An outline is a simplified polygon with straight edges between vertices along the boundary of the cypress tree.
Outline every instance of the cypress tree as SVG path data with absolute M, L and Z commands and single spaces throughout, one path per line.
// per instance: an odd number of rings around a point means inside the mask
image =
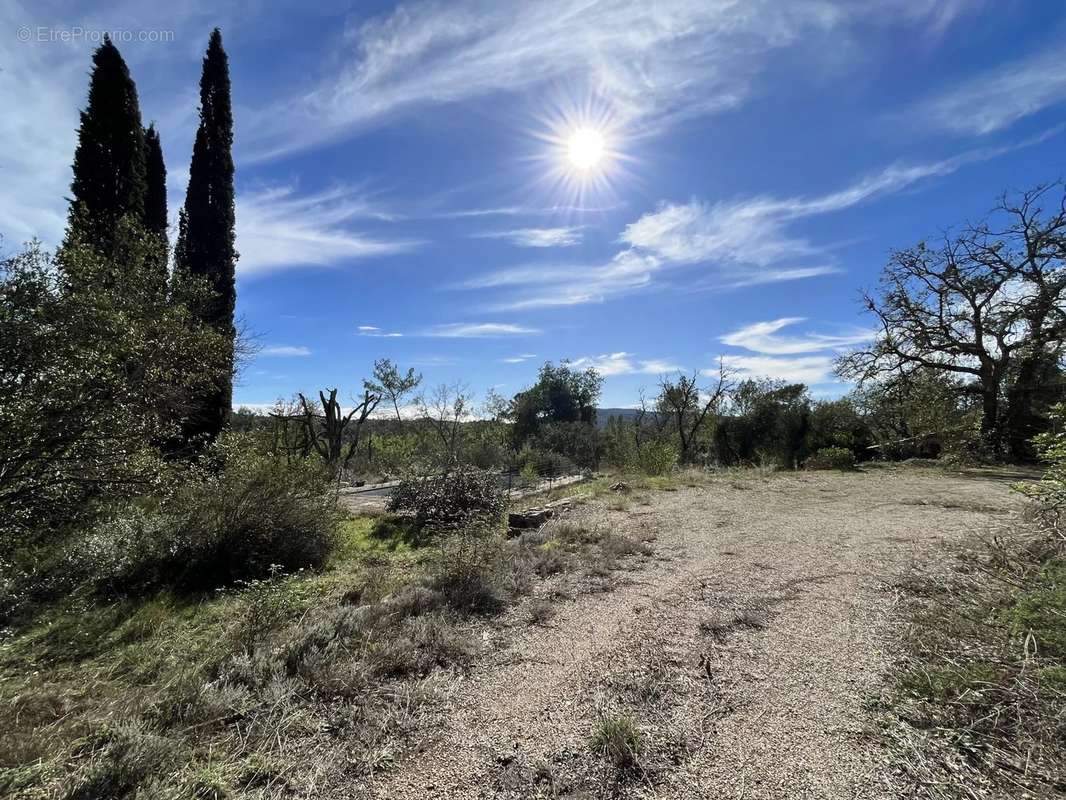
M 165 291 L 167 275 L 167 216 L 166 171 L 159 134 L 152 123 L 145 131 L 146 185 L 144 216 L 144 224 L 147 231 L 158 237 L 161 250 L 157 265 L 160 272 L 158 279 L 161 290 Z
M 67 243 L 78 242 L 93 246 L 100 254 L 111 255 L 114 249 L 117 225 L 124 216 L 129 215 L 139 221 L 145 216 L 146 162 L 145 142 L 136 88 L 122 55 L 107 36 L 94 53 L 87 107 L 82 111 L 73 166 L 72 194 L 67 235 Z
M 198 316 L 232 341 L 235 337 L 234 316 L 236 295 L 235 280 L 236 251 L 235 244 L 234 166 L 232 156 L 233 127 L 228 62 L 217 27 L 212 33 L 204 60 L 200 88 L 200 120 L 193 149 L 188 186 L 176 250 L 175 268 L 180 280 L 204 284 L 210 295 L 193 309 Z M 205 397 L 187 425 L 187 438 L 197 441 L 212 440 L 220 433 L 228 418 L 232 399 L 232 351 L 229 371 L 220 381 L 216 391 Z

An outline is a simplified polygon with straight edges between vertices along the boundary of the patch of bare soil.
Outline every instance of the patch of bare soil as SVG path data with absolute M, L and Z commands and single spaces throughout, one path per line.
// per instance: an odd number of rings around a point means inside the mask
M 468 673 L 458 676 L 448 696 L 421 728 L 413 745 L 383 773 L 328 787 L 328 796 L 367 798 L 609 797 L 686 798 L 875 798 L 888 795 L 882 778 L 885 756 L 869 732 L 863 701 L 873 693 L 890 655 L 891 584 L 907 563 L 1017 507 L 1003 476 L 952 476 L 909 470 L 873 470 L 854 474 L 800 474 L 726 481 L 651 496 L 649 505 L 618 512 L 597 504 L 574 512 L 618 532 L 654 542 L 655 556 L 608 591 L 570 593 L 554 600 L 552 615 L 526 603 L 482 632 L 485 654 Z M 629 729 L 633 759 L 621 764 L 591 746 L 597 731 Z

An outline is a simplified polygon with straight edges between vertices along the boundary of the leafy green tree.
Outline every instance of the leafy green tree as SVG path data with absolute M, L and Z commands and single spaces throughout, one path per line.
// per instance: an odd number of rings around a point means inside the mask
M 765 462 L 773 462 L 785 467 L 796 467 L 806 455 L 805 442 L 810 422 L 810 402 L 805 384 L 792 384 L 768 380 L 760 381 L 748 379 L 740 383 L 731 395 L 731 409 L 718 420 L 715 430 L 715 448 L 718 461 L 726 464 Z
M 233 126 L 228 59 L 223 47 L 220 30 L 216 28 L 212 33 L 204 60 L 200 88 L 200 119 L 191 160 L 189 182 L 175 251 L 177 294 L 189 304 L 189 285 L 205 284 L 210 293 L 192 308 L 197 317 L 224 335 L 231 343 L 230 368 L 215 387 L 202 398 L 199 409 L 187 425 L 186 438 L 194 442 L 212 441 L 226 425 L 232 401 L 234 318 L 236 298 L 235 271 L 237 257 L 235 241 L 234 163 L 232 158 Z
M 950 378 L 935 370 L 919 369 L 885 377 L 877 382 L 868 382 L 854 391 L 850 398 L 870 430 L 877 452 L 891 458 L 929 457 L 938 455 L 944 446 L 966 448 L 972 432 L 976 431 L 974 423 L 975 414 L 979 414 L 972 394 L 966 391 L 965 382 L 958 378 Z
M 378 396 L 389 401 L 393 407 L 397 422 L 402 421 L 400 407 L 403 400 L 421 384 L 422 375 L 410 367 L 406 373 L 402 373 L 390 359 L 379 359 L 374 362 L 373 378 L 364 382 L 365 389 Z
M 119 220 L 128 215 L 138 220 L 144 220 L 146 190 L 146 148 L 136 87 L 127 66 L 115 45 L 105 36 L 103 43 L 94 51 L 87 106 L 81 113 L 73 170 L 72 193 L 66 242 L 87 244 L 106 256 L 112 255 Z
M 537 433 L 543 423 L 580 423 L 593 426 L 596 421 L 596 404 L 602 390 L 603 379 L 594 369 L 576 370 L 564 361 L 558 367 L 548 361 L 541 367 L 537 381 L 532 387 L 515 395 L 512 401 L 511 415 L 514 422 L 514 435 L 517 449 Z
M 159 296 L 147 265 L 158 257 L 159 240 L 126 218 L 116 230 L 114 248 L 126 278 L 121 287 L 107 279 L 118 267 L 90 245 L 67 245 L 53 258 L 36 244 L 0 264 L 0 549 L 6 549 L 42 532 L 56 534 L 96 510 L 96 502 L 143 494 L 159 487 L 165 475 L 154 443 L 176 434 L 175 421 L 188 413 L 192 400 L 225 369 L 226 343 L 217 331 L 194 320 L 184 306 L 171 304 Z
M 813 453 L 830 448 L 845 449 L 851 453 L 854 461 L 868 459 L 871 455 L 870 448 L 874 443 L 872 431 L 852 399 L 847 397 L 834 400 L 826 400 L 814 403 L 810 410 L 809 426 L 805 444 L 806 452 Z

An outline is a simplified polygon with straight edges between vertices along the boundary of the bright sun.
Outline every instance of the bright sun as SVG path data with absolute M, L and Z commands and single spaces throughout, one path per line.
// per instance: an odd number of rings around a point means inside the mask
M 588 128 L 582 128 L 572 133 L 567 141 L 567 155 L 572 165 L 576 168 L 583 171 L 590 171 L 597 167 L 603 160 L 606 153 L 606 145 L 604 137 L 599 131 Z

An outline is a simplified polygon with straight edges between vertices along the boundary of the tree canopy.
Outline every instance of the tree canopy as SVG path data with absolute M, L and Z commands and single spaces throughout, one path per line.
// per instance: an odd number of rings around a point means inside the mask
M 1037 187 L 1016 197 L 1003 196 L 992 219 L 966 227 L 934 247 L 924 242 L 892 254 L 881 278 L 880 292 L 863 294 L 866 308 L 876 317 L 880 332 L 871 346 L 845 355 L 838 363 L 838 373 L 861 383 L 926 370 L 963 380 L 962 390 L 976 396 L 981 406 L 981 432 L 990 450 L 997 451 L 1006 443 L 1014 456 L 1023 456 L 1035 426 L 1033 418 L 1042 374 L 1061 359 L 1066 325 L 1066 205 L 1061 184 Z

